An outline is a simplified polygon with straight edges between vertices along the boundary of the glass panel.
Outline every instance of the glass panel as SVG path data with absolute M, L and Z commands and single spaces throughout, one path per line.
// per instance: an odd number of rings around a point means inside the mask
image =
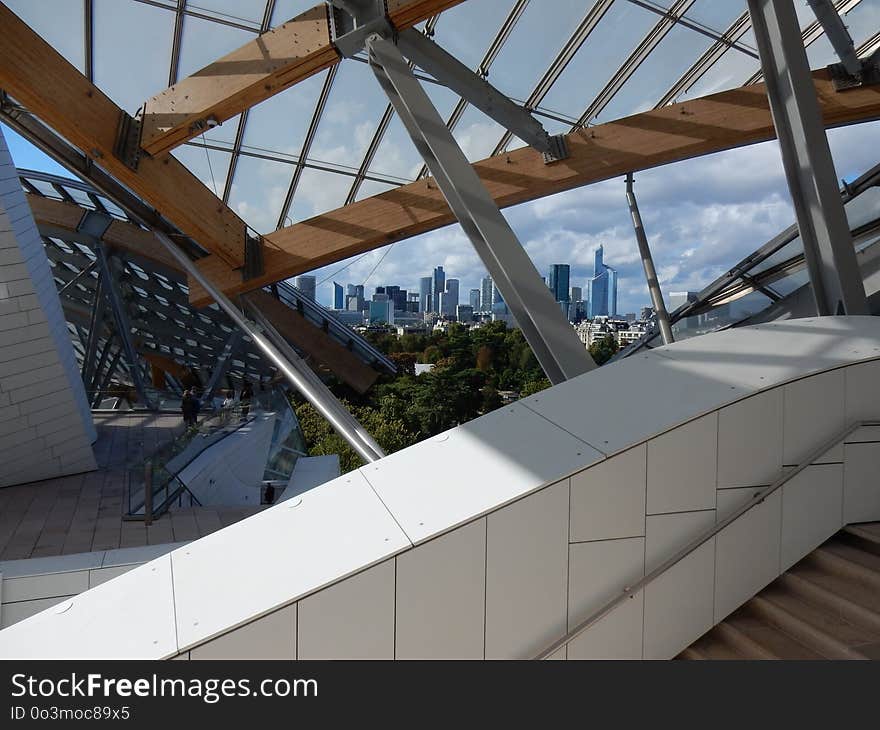
M 476 2 L 468 0 L 442 13 L 436 27 L 434 40 L 468 67 L 474 69 L 478 66 L 502 24 L 509 14 L 514 4 L 513 0 L 480 0 Z M 525 13 L 521 18 L 520 25 L 529 24 Z M 490 79 L 494 84 L 498 81 L 490 73 Z
M 740 86 L 753 74 L 759 70 L 760 65 L 757 59 L 731 48 L 687 91 L 677 101 L 695 98 L 728 89 Z M 742 36 L 740 42 L 747 47 L 756 48 L 754 33 L 751 29 Z
M 704 36 L 680 25 L 675 25 L 644 62 L 640 66 L 598 117 L 597 121 L 616 119 L 653 108 L 661 98 L 660 94 L 674 84 L 691 65 L 694 59 L 703 54 L 713 42 Z
M 773 301 L 759 292 L 753 291 L 727 303 L 722 304 L 705 313 L 688 317 L 672 325 L 673 334 L 676 340 L 686 339 L 713 331 L 736 323 L 763 310 Z
M 82 3 L 65 0 L 4 0 L 5 4 L 22 20 L 27 24 L 81 72 L 84 70 L 84 15 Z
M 292 167 L 288 164 L 242 156 L 238 162 L 235 180 L 231 189 L 229 204 L 253 229 L 262 234 L 275 230 L 279 212 L 288 188 Z
M 504 128 L 472 106 L 468 106 L 454 132 L 455 138 L 469 160 L 474 161 L 488 157 L 505 132 Z
M 282 24 L 287 20 L 291 19 L 311 8 L 315 6 L 314 0 L 277 0 L 273 13 L 271 23 L 273 28 Z
M 327 76 L 327 72 L 313 76 L 252 108 L 249 114 L 243 138 L 243 145 L 255 150 L 269 150 L 298 156 L 300 152 L 317 103 L 320 92 Z
M 197 0 L 197 3 L 187 2 L 187 9 L 217 16 L 221 19 L 253 25 L 258 28 L 262 20 L 266 5 L 265 0 Z
M 311 157 L 315 160 L 344 166 L 357 171 L 387 103 L 387 99 L 381 90 L 372 72 L 367 65 L 354 61 L 342 62 L 331 92 L 327 107 L 313 144 Z
M 342 206 L 352 182 L 352 177 L 324 171 L 311 169 L 306 169 L 303 173 L 289 215 L 294 222 L 303 220 L 336 208 Z
M 255 37 L 253 33 L 187 15 L 183 21 L 183 26 L 178 74 L 178 79 L 183 79 L 250 41 Z
M 608 11 L 565 70 L 542 104 L 542 108 L 566 115 L 578 119 L 589 104 L 648 31 L 659 20 L 658 16 L 628 2 L 616 2 Z
M 880 217 L 880 188 L 876 187 L 872 187 L 862 192 L 859 196 L 848 202 L 845 206 L 846 215 L 851 229 L 855 229 L 876 220 Z
M 585 14 L 585 3 L 581 0 L 556 0 L 552 4 L 552 12 L 548 12 L 547 3 L 532 2 L 524 12 L 521 19 L 498 55 L 490 76 L 493 85 L 513 98 L 524 101 Z M 540 29 L 540 42 L 536 42 L 536 29 Z M 482 45 L 487 44 L 491 39 L 487 38 Z
M 94 0 L 94 55 L 95 83 L 112 99 L 130 114 L 135 114 L 146 100 L 167 87 L 175 15 L 170 12 L 137 2 L 120 2 L 116 0 Z
M 742 0 L 726 0 L 722 2 L 715 0 L 699 0 L 686 12 L 685 17 L 711 30 L 721 34 L 739 17 L 747 10 L 746 3 Z
M 389 123 L 388 128 L 374 158 L 370 171 L 378 176 L 394 178 L 402 182 L 413 180 L 423 165 L 423 160 L 410 138 L 399 117 L 395 114 Z
M 231 154 L 210 149 L 192 144 L 185 144 L 174 149 L 172 154 L 190 170 L 205 186 L 219 197 L 223 194 L 224 185 L 230 162 Z

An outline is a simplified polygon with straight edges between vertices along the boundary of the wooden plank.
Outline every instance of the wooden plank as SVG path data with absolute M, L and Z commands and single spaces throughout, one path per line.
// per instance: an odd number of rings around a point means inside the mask
M 114 219 L 102 238 L 106 244 L 136 256 L 159 264 L 174 271 L 182 271 L 177 263 L 158 242 L 153 234 L 129 222 Z M 49 226 L 73 233 L 77 233 L 77 226 L 87 210 L 77 205 L 29 193 L 26 196 L 37 226 Z
M 184 233 L 232 267 L 242 265 L 245 234 L 245 224 L 174 157 L 168 156 L 161 160 L 144 156 L 141 160 L 137 171 L 131 170 L 112 154 L 121 110 L 112 101 L 4 5 L 0 2 L 0 27 L 3 31 L 3 41 L 0 45 L 0 86 L 29 110 L 117 179 L 154 207 Z
M 570 158 L 547 166 L 532 148 L 525 148 L 477 162 L 475 168 L 499 207 L 506 207 L 644 169 L 773 139 L 775 135 L 764 85 L 756 84 L 634 115 L 568 135 Z M 245 284 L 225 263 L 212 255 L 199 261 L 198 265 L 213 282 L 232 295 L 317 268 L 454 222 L 454 218 L 433 179 L 421 180 L 301 222 L 266 236 L 266 274 Z M 880 116 L 880 87 L 874 86 L 835 92 L 825 69 L 812 74 L 827 127 L 870 120 Z M 210 301 L 201 288 L 191 281 L 190 297 L 196 305 Z
M 342 59 L 331 42 L 330 26 L 326 6 L 322 4 L 312 8 L 264 34 L 151 98 L 145 104 L 141 145 L 150 155 L 163 156 L 175 147 L 200 134 L 200 124 L 212 117 L 221 123 L 320 71 L 335 65 Z M 390 20 L 399 29 L 408 28 L 443 10 L 458 4 L 464 0 L 392 0 L 388 4 Z
M 282 336 L 298 349 L 307 354 L 329 369 L 338 377 L 360 393 L 365 393 L 378 377 L 379 373 L 371 368 L 322 330 L 306 319 L 300 313 L 263 291 L 254 291 L 248 297 L 256 304 Z

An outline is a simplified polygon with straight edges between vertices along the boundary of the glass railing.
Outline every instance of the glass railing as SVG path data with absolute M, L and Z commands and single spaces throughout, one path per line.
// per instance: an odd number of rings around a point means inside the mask
M 288 481 L 298 458 L 308 452 L 298 421 L 285 391 L 278 387 L 255 392 L 248 403 L 237 400 L 230 406 L 224 407 L 202 419 L 195 427 L 188 428 L 175 438 L 154 452 L 150 458 L 133 464 L 128 468 L 128 519 L 155 519 L 174 505 L 193 506 L 202 504 L 180 477 L 182 471 L 207 449 L 264 414 L 275 413 L 275 420 L 263 480 L 278 486 Z

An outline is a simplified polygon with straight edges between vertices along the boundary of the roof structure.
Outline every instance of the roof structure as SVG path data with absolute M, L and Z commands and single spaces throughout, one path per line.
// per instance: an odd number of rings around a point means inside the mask
M 10 0 L 6 4 L 129 115 L 143 114 L 143 148 L 161 155 L 168 152 L 227 206 L 226 225 L 244 225 L 264 235 L 424 177 L 425 167 L 371 73 L 362 54 L 344 63 L 324 40 L 324 9 L 307 0 L 126 0 L 109 5 L 99 0 L 58 1 L 53 14 L 23 0 Z M 621 0 L 555 2 L 552 13 L 530 0 L 467 2 L 398 0 L 389 11 L 417 27 L 537 117 L 551 134 L 569 133 L 618 118 L 760 80 L 760 66 L 745 2 Z M 430 97 L 472 162 L 520 147 L 524 144 L 432 78 L 420 73 Z M 175 137 L 161 121 L 164 106 L 182 105 L 178 97 L 197 87 L 203 95 L 208 78 L 227 105 Z M 874 0 L 837 0 L 834 4 L 846 20 L 861 56 L 879 45 Z M 282 78 L 253 91 L 254 79 L 246 75 L 251 91 L 229 90 L 240 68 L 224 57 L 246 63 L 246 49 L 264 44 L 275 70 L 256 69 Z M 832 49 L 808 7 L 797 7 L 811 67 L 819 68 L 834 60 Z M 219 241 L 223 231 L 191 230 L 174 220 L 205 247 L 217 242 L 223 263 L 234 265 L 238 253 Z M 312 269 L 361 251 L 344 247 L 305 262 Z M 271 42 L 300 42 L 296 58 L 273 59 Z

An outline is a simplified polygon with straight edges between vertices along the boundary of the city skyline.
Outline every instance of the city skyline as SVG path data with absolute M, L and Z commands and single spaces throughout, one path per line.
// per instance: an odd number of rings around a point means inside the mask
M 437 302 L 433 299 L 435 289 L 439 287 L 441 293 L 447 293 L 447 282 L 453 282 L 458 295 L 450 314 L 454 313 L 454 307 L 460 305 L 472 305 L 471 292 L 479 292 L 480 302 L 489 295 L 485 291 L 485 282 L 492 280 L 484 268 L 476 277 L 473 269 L 466 275 L 452 274 L 444 265 L 430 266 L 426 275 L 409 274 L 415 281 L 407 286 L 401 283 L 351 284 L 342 275 L 318 283 L 315 297 L 317 302 L 329 308 L 336 308 L 338 290 L 337 285 L 346 291 L 355 286 L 361 289 L 366 306 L 376 291 L 391 287 L 419 296 L 419 311 L 426 311 L 425 304 L 429 304 L 430 310 L 441 313 Z M 609 304 L 608 311 L 602 311 L 598 314 L 616 314 L 623 310 L 639 312 L 642 307 L 651 304 L 647 295 L 644 303 L 634 308 L 621 307 L 617 301 L 616 268 L 603 263 L 604 244 L 600 244 L 593 250 L 594 262 L 592 269 L 583 276 L 574 276 L 572 272 L 586 267 L 575 267 L 565 262 L 556 262 L 548 266 L 546 272 L 539 271 L 557 301 L 590 301 L 592 282 L 596 277 L 597 271 L 596 264 L 611 272 L 615 280 L 607 296 Z M 571 298 L 574 291 L 581 292 L 582 299 Z M 616 307 L 609 306 L 614 295 Z M 560 296 L 564 288 L 564 296 Z

